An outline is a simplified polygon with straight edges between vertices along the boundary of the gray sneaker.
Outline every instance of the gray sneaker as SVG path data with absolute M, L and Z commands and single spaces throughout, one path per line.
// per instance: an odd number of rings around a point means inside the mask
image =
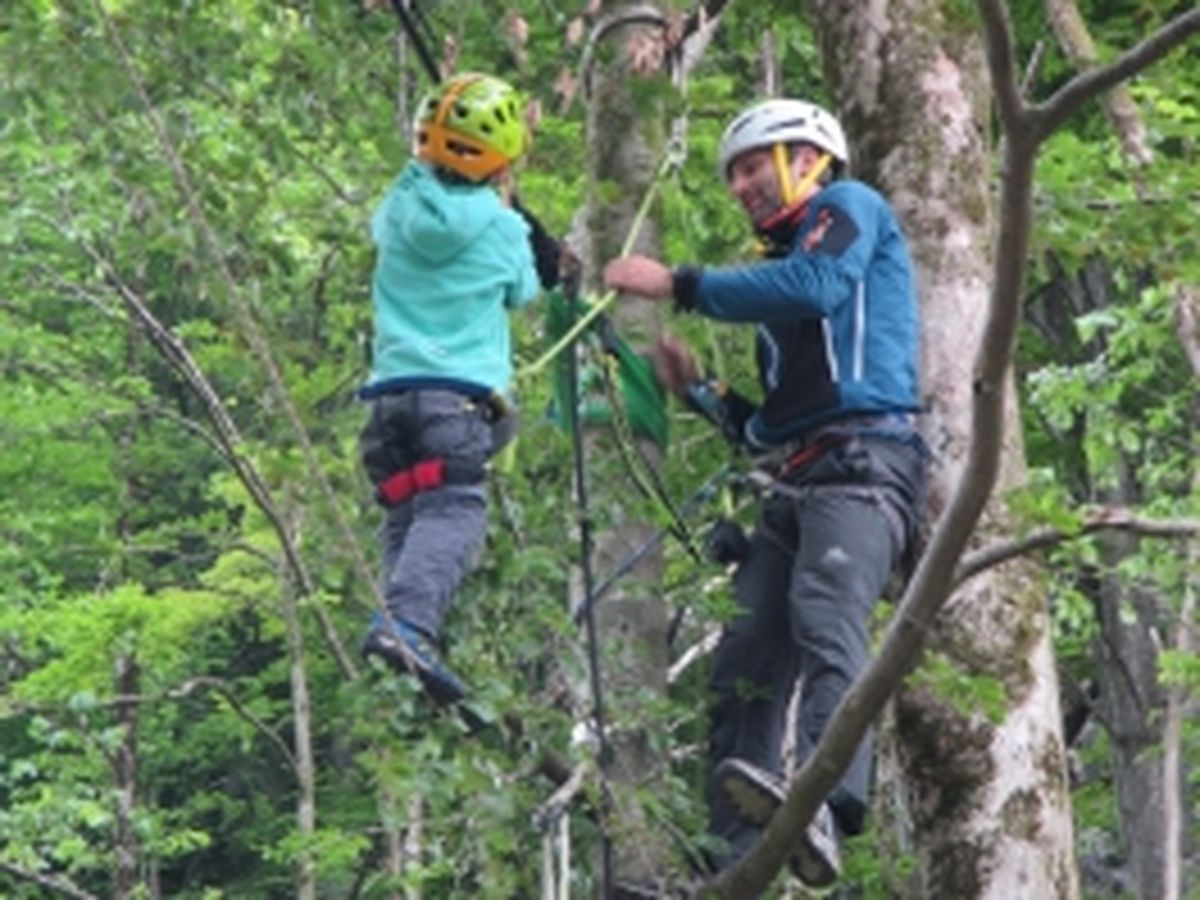
M 835 824 L 828 804 L 822 803 L 791 856 L 789 863 L 793 874 L 803 883 L 812 887 L 825 887 L 833 884 L 840 875 L 840 846 Z
M 728 758 L 719 763 L 713 774 L 738 816 L 748 823 L 761 827 L 766 825 L 784 800 L 786 793 L 783 781 L 772 773 L 742 759 Z M 812 887 L 827 887 L 837 880 L 840 872 L 839 840 L 830 809 L 824 802 L 799 840 L 789 860 L 792 873 L 805 884 Z
M 715 769 L 714 776 L 739 818 L 748 823 L 760 827 L 765 826 L 785 799 L 785 788 L 782 780 L 770 772 L 742 759 L 730 757 L 721 761 Z

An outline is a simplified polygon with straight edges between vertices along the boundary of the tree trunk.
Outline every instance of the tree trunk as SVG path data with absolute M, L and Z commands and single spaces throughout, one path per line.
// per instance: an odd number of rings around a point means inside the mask
M 137 806 L 137 764 L 138 715 L 139 667 L 135 658 L 129 654 L 120 654 L 115 663 L 115 691 L 118 698 L 128 698 L 117 703 L 116 716 L 121 739 L 112 756 L 116 797 L 115 844 L 116 865 L 113 881 L 113 897 L 122 900 L 133 896 L 138 886 L 138 870 L 140 846 L 133 816 Z
M 316 818 L 316 776 L 311 734 L 311 699 L 308 684 L 305 647 L 299 607 L 291 575 L 281 561 L 279 574 L 281 589 L 280 615 L 284 623 L 290 662 L 290 682 L 293 722 L 293 748 L 297 786 L 297 800 L 296 815 L 297 829 L 306 846 L 314 835 Z M 315 900 L 317 895 L 314 859 L 311 850 L 303 849 L 297 861 L 295 896 L 300 900 Z
M 1166 895 L 1165 880 L 1169 845 L 1167 820 L 1162 811 L 1171 803 L 1167 793 L 1168 774 L 1155 750 L 1161 737 L 1157 723 L 1162 719 L 1168 699 L 1157 678 L 1158 653 L 1162 646 L 1161 611 L 1165 600 L 1129 584 L 1117 574 L 1120 563 L 1136 553 L 1136 536 L 1114 532 L 1101 538 L 1102 571 L 1084 585 L 1096 608 L 1100 634 L 1093 648 L 1099 688 L 1097 704 L 1110 739 L 1120 826 L 1138 898 L 1158 898 Z M 1059 360 L 1078 365 L 1102 356 L 1107 349 L 1102 335 L 1081 347 L 1073 323 L 1081 315 L 1119 303 L 1115 278 L 1106 259 L 1096 256 L 1075 276 L 1057 268 L 1055 278 L 1036 294 L 1033 319 L 1042 336 L 1054 347 Z M 1130 461 L 1120 462 L 1115 486 L 1099 490 L 1097 473 L 1087 470 L 1084 441 L 1089 423 L 1083 415 L 1068 436 L 1081 469 L 1071 480 L 1077 502 L 1134 508 L 1142 502 Z
M 854 175 L 877 186 L 893 202 L 910 238 L 921 290 L 924 327 L 925 435 L 936 455 L 930 486 L 930 516 L 938 515 L 963 473 L 974 377 L 971 366 L 985 319 L 993 236 L 992 201 L 989 191 L 989 95 L 984 55 L 972 20 L 952 15 L 952 7 L 924 0 L 856 5 L 817 0 L 811 4 L 830 86 L 849 136 Z M 950 600 L 929 640 L 929 650 L 951 664 L 956 682 L 1002 686 L 1005 707 L 994 718 L 950 704 L 936 685 L 906 688 L 896 697 L 894 743 L 882 751 L 894 753 L 903 774 L 902 796 L 920 871 L 916 894 L 931 897 L 1077 897 L 1078 893 L 1057 688 L 1043 587 L 1031 566 L 1019 563 L 973 578 Z M 1006 446 L 998 488 L 1019 485 L 1025 464 L 1014 405 L 1007 415 Z M 980 538 L 1005 534 L 1004 511 L 994 501 L 981 523 Z
M 658 550 L 648 554 L 595 608 L 597 634 L 603 653 L 605 698 L 608 711 L 612 759 L 607 768 L 615 801 L 607 829 L 613 840 L 613 871 L 616 880 L 659 886 L 670 871 L 672 857 L 664 830 L 647 820 L 632 791 L 653 789 L 654 780 L 665 773 L 666 759 L 659 759 L 637 717 L 642 693 L 665 693 L 667 663 L 667 614 L 661 598 L 662 556 Z M 631 47 L 649 47 L 662 38 L 662 27 L 643 20 L 657 15 L 651 7 L 638 6 L 639 14 L 622 22 L 631 9 L 624 5 L 606 17 L 612 27 L 597 26 L 596 35 L 614 54 L 596 53 L 597 63 L 584 76 L 589 84 L 587 130 L 591 192 L 585 214 L 582 254 L 586 284 L 598 286 L 600 266 L 620 253 L 641 202 L 655 177 L 664 140 L 657 103 L 650 108 L 635 103 L 630 66 Z M 590 490 L 593 512 L 604 511 L 592 524 L 609 526 L 599 537 L 592 563 L 598 579 L 651 535 L 653 525 L 635 520 L 629 502 L 635 489 L 626 474 L 617 474 L 603 483 L 593 477 Z M 623 299 L 613 310 L 623 335 L 642 336 L 658 331 L 657 311 L 652 303 Z M 634 252 L 657 256 L 660 251 L 660 230 L 654 215 L 648 215 L 634 243 Z M 599 433 L 590 435 L 588 458 L 616 465 L 612 445 Z
M 1134 536 L 1113 534 L 1101 542 L 1106 571 L 1095 597 L 1101 632 L 1096 647 L 1100 690 L 1098 703 L 1109 732 L 1115 775 L 1115 786 L 1121 833 L 1139 898 L 1163 898 L 1166 847 L 1164 773 L 1161 756 L 1157 752 L 1162 734 L 1157 725 L 1162 722 L 1167 697 L 1156 679 L 1159 647 L 1158 604 L 1153 594 L 1125 585 L 1113 567 L 1134 552 Z

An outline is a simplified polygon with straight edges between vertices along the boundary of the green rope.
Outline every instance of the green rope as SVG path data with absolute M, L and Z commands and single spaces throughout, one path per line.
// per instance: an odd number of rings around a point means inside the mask
M 616 291 L 610 289 L 596 302 L 583 301 L 587 310 L 561 338 L 540 357 L 517 373 L 518 380 L 529 378 L 539 373 L 552 360 L 574 341 L 611 305 L 618 295 Z M 663 160 L 648 187 L 620 252 L 620 257 L 628 256 L 646 218 L 663 179 L 676 163 L 676 154 L 670 150 L 664 154 Z
M 667 529 L 697 561 L 701 561 L 701 556 L 694 543 L 693 535 L 678 507 L 671 497 L 658 471 L 647 458 L 635 437 L 635 429 L 615 384 L 614 369 L 620 374 L 624 372 L 618 353 L 606 353 L 607 363 L 604 367 L 605 386 L 613 413 L 612 419 L 618 451 L 635 484 L 647 499 L 656 504 L 665 512 L 668 519 Z

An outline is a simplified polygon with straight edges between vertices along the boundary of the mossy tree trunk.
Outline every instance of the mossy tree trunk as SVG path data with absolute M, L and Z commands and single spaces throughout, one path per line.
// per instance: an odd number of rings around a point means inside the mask
M 911 846 L 919 861 L 919 883 L 907 886 L 914 895 L 934 897 L 1076 897 L 1078 890 L 1057 688 L 1044 588 L 1036 570 L 1026 564 L 1012 564 L 972 579 L 950 600 L 927 644 L 938 675 L 920 672 L 895 698 L 893 739 L 881 751 L 893 755 L 902 773 L 901 795 Z M 859 5 L 816 0 L 810 4 L 833 101 L 847 128 L 855 176 L 875 185 L 892 200 L 909 236 L 917 266 L 923 313 L 924 432 L 937 457 L 932 473 L 929 516 L 936 517 L 964 473 L 974 378 L 972 365 L 986 315 L 993 234 L 987 69 L 975 21 L 957 5 L 921 0 Z M 1007 415 L 1007 438 L 997 496 L 1022 482 L 1025 461 L 1014 406 Z M 1009 527 L 1001 503 L 993 501 L 979 528 L 979 538 L 1003 536 Z M 978 697 L 982 693 L 1000 698 L 993 709 L 950 701 L 954 692 Z
M 607 827 L 613 843 L 613 873 L 617 879 L 652 887 L 669 879 L 673 855 L 662 828 L 647 819 L 635 792 L 654 789 L 655 780 L 666 771 L 665 748 L 655 743 L 643 720 L 644 698 L 665 693 L 667 664 L 667 610 L 661 598 L 662 555 L 657 551 L 650 553 L 593 609 L 603 660 L 605 698 L 612 757 L 607 769 L 614 799 Z M 584 265 L 584 284 L 593 294 L 601 293 L 600 272 L 605 262 L 620 254 L 641 202 L 656 175 L 665 143 L 663 105 L 653 97 L 656 82 L 667 77 L 662 71 L 637 80 L 631 71 L 630 52 L 661 40 L 663 28 L 655 23 L 656 10 L 643 4 L 614 4 L 594 30 L 594 63 L 590 69 L 587 122 L 589 198 L 574 237 Z M 620 467 L 609 429 L 595 429 L 587 439 L 593 529 L 598 536 L 592 562 L 597 581 L 653 533 L 654 524 L 638 520 L 638 494 L 631 478 Z M 653 302 L 624 298 L 611 311 L 623 336 L 637 345 L 660 330 L 659 312 Z M 641 226 L 632 252 L 661 255 L 660 225 L 653 210 Z M 645 443 L 640 448 L 653 466 L 660 463 L 655 448 Z

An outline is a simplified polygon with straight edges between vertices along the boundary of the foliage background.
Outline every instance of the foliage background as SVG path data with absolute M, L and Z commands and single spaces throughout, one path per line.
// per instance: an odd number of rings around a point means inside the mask
M 403 886 L 433 897 L 535 895 L 539 863 L 531 817 L 551 788 L 536 772 L 544 749 L 586 762 L 590 748 L 571 743 L 583 672 L 576 630 L 565 610 L 574 531 L 567 441 L 550 412 L 548 382 L 522 384 L 523 428 L 516 468 L 495 480 L 492 530 L 483 564 L 456 602 L 449 633 L 454 661 L 487 713 L 520 717 L 521 734 L 466 741 L 457 722 L 433 713 L 405 680 L 342 677 L 311 613 L 323 611 L 352 649 L 373 605 L 238 310 L 247 308 L 262 332 L 357 542 L 371 549 L 378 517 L 354 454 L 361 414 L 352 394 L 367 368 L 371 253 L 365 220 L 406 156 L 404 116 L 424 84 L 386 6 L 320 0 L 138 3 L 19 0 L 0 12 L 2 216 L 0 220 L 0 484 L 0 891 L 15 898 L 45 895 L 23 872 L 61 878 L 98 897 L 110 894 L 118 847 L 117 766 L 121 748 L 136 747 L 137 795 L 133 816 L 144 893 L 177 897 L 290 897 L 298 859 L 312 858 L 327 896 L 380 896 Z M 1136 179 L 1099 110 L 1052 138 L 1039 168 L 1036 294 L 1046 283 L 1103 259 L 1117 289 L 1112 303 L 1058 329 L 1068 346 L 1030 328 L 1020 361 L 1033 485 L 1017 502 L 1031 522 L 1065 523 L 1118 470 L 1135 479 L 1144 511 L 1163 517 L 1195 516 L 1196 386 L 1179 349 L 1170 312 L 1174 289 L 1199 282 L 1196 222 L 1199 81 L 1194 53 L 1157 67 L 1131 86 L 1157 157 Z M 746 250 L 743 221 L 712 172 L 720 128 L 756 89 L 758 41 L 771 31 L 788 93 L 823 99 L 812 37 L 789 3 L 732 4 L 688 90 L 670 106 L 688 111 L 688 156 L 661 200 L 669 261 L 732 259 Z M 553 86 L 578 67 L 583 47 L 563 37 L 584 3 L 508 2 L 530 29 L 522 45 L 491 3 L 433 4 L 434 28 L 456 39 L 459 67 L 494 70 L 540 100 L 545 114 L 520 182 L 523 199 L 555 234 L 566 233 L 586 194 L 582 99 L 567 104 Z M 316 832 L 297 828 L 292 707 L 278 537 L 218 449 L 202 404 L 133 322 L 119 292 L 123 284 L 187 347 L 239 428 L 242 454 L 260 471 L 294 534 L 316 589 L 301 599 L 318 777 Z M 703 666 L 688 670 L 665 701 L 621 708 L 677 751 L 668 794 L 640 799 L 684 851 L 694 850 L 702 828 Z M 1079 684 L 1094 676 L 1096 620 L 1079 580 L 1105 560 L 1084 540 L 1053 557 L 1062 670 Z M 1122 850 L 1102 727 L 1081 748 L 1079 834 L 1120 859 Z M 674 547 L 667 561 L 669 601 L 689 609 L 680 647 L 729 608 L 720 570 L 700 569 Z M 678 413 L 666 479 L 675 496 L 688 495 L 726 456 L 717 438 Z M 1136 40 L 1179 4 L 1094 1 L 1080 5 L 1105 55 Z M 1120 577 L 1153 586 L 1176 610 L 1190 574 L 1177 546 L 1147 541 L 1122 562 Z M 753 392 L 746 339 L 739 331 L 679 321 L 715 370 Z M 421 798 L 424 853 L 397 879 L 381 874 L 387 826 L 403 822 Z M 220 264 L 181 192 L 147 114 L 146 99 L 161 116 L 219 246 Z M 1012 4 L 1025 57 L 1046 37 L 1040 3 Z M 1049 46 L 1031 91 L 1045 95 L 1070 74 L 1069 65 Z M 136 730 L 124 723 L 119 661 L 136 663 Z M 850 864 L 864 896 L 878 896 L 868 835 Z M 518 321 L 519 358 L 526 363 L 542 350 L 538 318 Z M 1163 668 L 1184 685 L 1200 681 L 1194 658 L 1163 655 Z M 615 455 L 589 459 L 592 478 L 628 477 Z M 596 841 L 588 816 L 574 815 L 579 860 Z M 126 47 L 148 95 L 139 98 L 105 18 Z M 1098 895 L 1120 895 L 1119 865 L 1090 882 Z

